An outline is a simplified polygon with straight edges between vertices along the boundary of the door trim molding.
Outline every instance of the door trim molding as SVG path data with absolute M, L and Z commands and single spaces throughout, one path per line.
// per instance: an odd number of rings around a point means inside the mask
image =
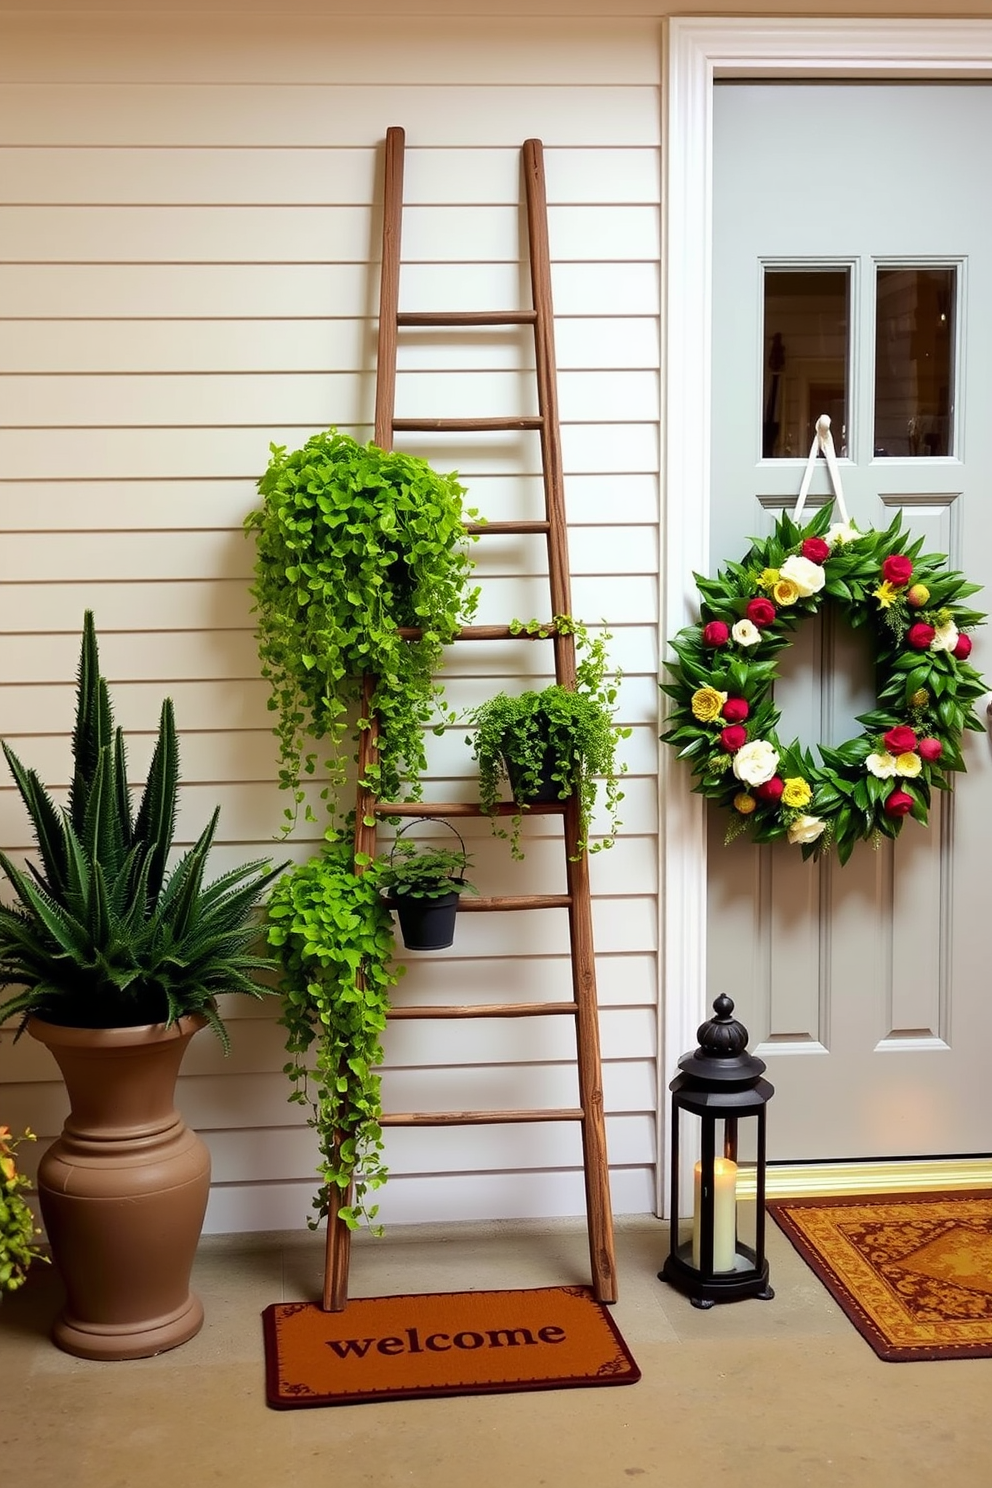
M 662 475 L 662 528 L 665 552 L 660 647 L 663 658 L 669 637 L 690 621 L 695 597 L 692 572 L 708 572 L 711 410 L 712 110 L 714 81 L 718 78 L 992 80 L 992 21 L 739 19 L 718 18 L 671 18 L 665 26 L 663 148 L 664 257 L 662 298 L 665 350 Z M 708 1014 L 706 952 L 706 847 L 704 802 L 689 791 L 684 767 L 665 749 L 660 767 L 662 1035 L 658 1069 L 658 1213 L 665 1208 L 667 1085 L 681 1053 L 694 1047 L 697 1026 Z
M 836 1163 L 772 1164 L 766 1172 L 766 1195 L 770 1198 L 828 1196 L 992 1188 L 992 1158 L 961 1159 L 944 1158 Z M 757 1191 L 754 1169 L 743 1169 L 739 1177 L 737 1191 L 740 1197 L 754 1197 Z

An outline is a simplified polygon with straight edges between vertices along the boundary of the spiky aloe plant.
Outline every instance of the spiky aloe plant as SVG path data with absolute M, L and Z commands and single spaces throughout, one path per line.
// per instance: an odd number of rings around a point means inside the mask
M 68 807 L 57 809 L 35 771 L 25 768 L 5 742 L 2 747 L 31 823 L 41 863 L 22 870 L 0 852 L 0 865 L 16 896 L 14 905 L 0 905 L 0 986 L 19 989 L 0 1006 L 0 1020 L 34 1014 L 61 1025 L 94 1028 L 174 1021 L 185 1014 L 204 1014 L 227 1049 L 228 1037 L 215 1003 L 221 991 L 263 996 L 256 975 L 273 964 L 250 950 L 258 935 L 251 913 L 264 888 L 283 871 L 263 859 L 235 868 L 205 887 L 204 874 L 220 811 L 216 810 L 193 846 L 169 869 L 176 817 L 179 770 L 178 746 L 171 698 L 164 701 L 147 782 L 136 814 L 133 810 L 122 730 L 115 727 L 107 681 L 101 676 L 93 615 L 85 612 L 72 745 L 74 765 Z

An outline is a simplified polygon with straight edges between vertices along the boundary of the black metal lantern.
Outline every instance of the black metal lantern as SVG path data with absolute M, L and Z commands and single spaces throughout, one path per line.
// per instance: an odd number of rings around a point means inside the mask
M 766 1106 L 775 1090 L 763 1077 L 765 1063 L 747 1053 L 748 1032 L 733 1015 L 734 1002 L 723 994 L 714 1001 L 714 1016 L 698 1029 L 699 1048 L 679 1059 L 680 1072 L 671 1083 L 671 1250 L 659 1277 L 690 1296 L 693 1305 L 701 1308 L 754 1296 L 767 1300 L 773 1297 L 764 1245 L 765 1230 Z M 694 1170 L 693 1232 L 691 1240 L 679 1241 L 680 1203 L 685 1165 L 680 1156 L 684 1142 L 686 1151 L 701 1153 Z M 753 1165 L 756 1178 L 751 1243 L 744 1239 L 743 1209 L 738 1191 L 739 1164 L 745 1154 Z M 691 1118 L 679 1127 L 682 1113 Z

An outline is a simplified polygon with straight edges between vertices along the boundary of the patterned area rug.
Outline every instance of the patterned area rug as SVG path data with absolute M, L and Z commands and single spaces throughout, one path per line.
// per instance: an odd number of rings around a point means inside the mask
M 589 1287 L 566 1286 L 528 1290 L 411 1295 L 352 1300 L 343 1312 L 325 1312 L 315 1303 L 273 1304 L 263 1312 L 268 1404 L 277 1410 L 434 1396 L 633 1384 L 641 1374 L 606 1308 L 595 1301 Z
M 768 1202 L 769 1212 L 879 1357 L 887 1361 L 936 1360 L 992 1356 L 992 1190 L 779 1200 Z

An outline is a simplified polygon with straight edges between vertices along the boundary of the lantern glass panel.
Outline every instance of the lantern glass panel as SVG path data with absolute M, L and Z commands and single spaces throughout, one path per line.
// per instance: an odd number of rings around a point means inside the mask
M 751 1273 L 763 1248 L 763 1235 L 759 1235 L 757 1195 L 758 1118 L 754 1115 L 740 1116 L 724 1112 L 702 1116 L 683 1108 L 679 1113 L 679 1232 L 678 1257 L 703 1276 Z M 712 1162 L 712 1254 L 705 1249 L 706 1224 L 704 1219 L 705 1191 L 704 1174 Z

